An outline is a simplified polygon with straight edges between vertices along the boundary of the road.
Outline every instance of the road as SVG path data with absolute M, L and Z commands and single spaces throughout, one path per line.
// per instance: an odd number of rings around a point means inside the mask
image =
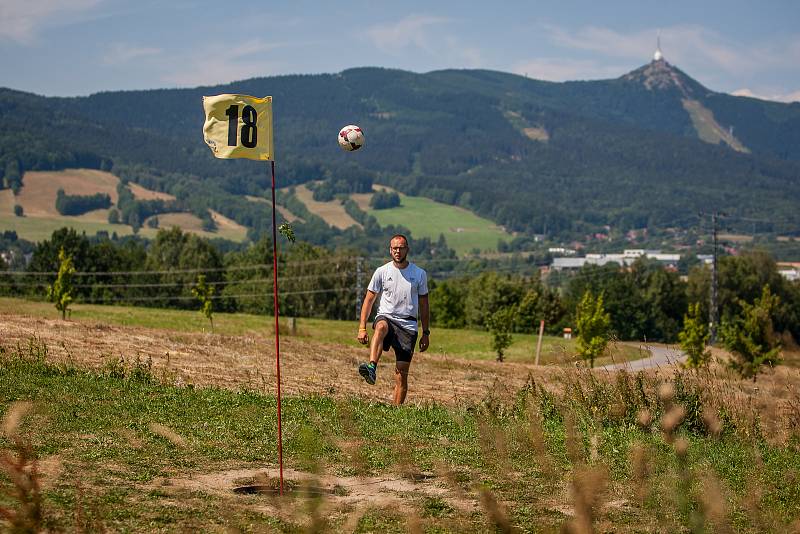
M 597 369 L 612 371 L 623 369 L 631 371 L 635 371 L 657 367 L 663 367 L 670 366 L 682 361 L 686 358 L 686 354 L 676 347 L 670 347 L 651 345 L 641 345 L 642 349 L 651 352 L 651 357 L 599 367 Z

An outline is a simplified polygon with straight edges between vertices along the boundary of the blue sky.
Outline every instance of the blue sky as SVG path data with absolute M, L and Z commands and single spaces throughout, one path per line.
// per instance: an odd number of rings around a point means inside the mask
M 794 0 L 752 1 L 666 1 L 629 0 L 538 2 L 379 1 L 291 1 L 273 2 L 162 0 L 0 0 L 0 86 L 54 96 L 84 95 L 105 90 L 190 87 L 279 74 L 335 72 L 358 66 L 382 66 L 421 72 L 446 68 L 487 68 L 555 81 L 617 77 L 651 60 L 659 30 L 665 58 L 713 90 L 784 100 L 800 100 L 800 2 Z

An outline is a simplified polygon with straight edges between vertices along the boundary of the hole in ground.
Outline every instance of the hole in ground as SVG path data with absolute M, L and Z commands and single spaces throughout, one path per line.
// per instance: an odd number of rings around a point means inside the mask
M 333 495 L 342 496 L 348 493 L 346 489 L 340 486 L 336 486 L 333 488 L 326 488 L 315 486 L 310 486 L 288 485 L 284 484 L 284 495 L 307 497 L 311 497 L 323 495 Z M 248 484 L 233 488 L 234 493 L 242 495 L 262 495 L 279 496 L 280 492 L 279 488 L 269 484 Z

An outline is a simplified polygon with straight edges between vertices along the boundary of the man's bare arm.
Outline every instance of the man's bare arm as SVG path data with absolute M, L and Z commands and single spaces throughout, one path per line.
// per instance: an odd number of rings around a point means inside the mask
M 428 294 L 419 296 L 420 320 L 423 332 L 423 334 L 420 339 L 420 351 L 423 352 L 429 347 L 429 336 L 425 333 L 429 331 L 430 323 L 430 311 Z
M 366 325 L 377 295 L 376 293 L 368 289 L 362 304 L 358 333 L 357 338 L 360 343 L 365 344 L 369 343 L 369 336 Z

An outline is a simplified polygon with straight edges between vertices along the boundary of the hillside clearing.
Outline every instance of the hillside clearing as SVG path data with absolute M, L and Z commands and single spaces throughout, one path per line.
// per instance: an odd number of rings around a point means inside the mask
M 175 196 L 167 193 L 150 190 L 134 182 L 129 182 L 127 185 L 134 196 L 137 200 L 164 200 L 166 201 L 175 200 Z
M 327 202 L 318 202 L 313 199 L 313 193 L 304 185 L 300 185 L 295 188 L 297 198 L 304 203 L 311 213 L 320 217 L 329 225 L 341 229 L 345 229 L 355 225 L 360 228 L 363 227 L 349 215 L 339 201 L 335 200 Z
M 498 240 L 509 240 L 512 236 L 489 220 L 485 219 L 466 209 L 437 202 L 424 197 L 411 197 L 400 193 L 401 205 L 395 208 L 376 210 L 369 207 L 370 194 L 350 195 L 364 211 L 375 217 L 381 226 L 392 225 L 402 225 L 410 229 L 413 237 L 427 237 L 435 242 L 440 234 L 444 236 L 448 245 L 456 251 L 459 256 L 467 255 L 476 249 L 480 251 L 497 251 Z M 390 189 L 375 184 L 374 189 Z
M 5 216 L 13 215 L 13 209 L 16 203 L 16 200 L 11 189 L 6 189 L 4 190 L 0 190 L 0 217 Z
M 107 232 L 110 237 L 114 232 L 119 236 L 130 235 L 134 232 L 130 226 L 118 224 L 114 225 L 107 223 L 88 221 L 79 217 L 65 217 L 53 218 L 29 217 L 27 215 L 23 217 L 16 217 L 12 215 L 0 215 L 0 231 L 10 230 L 16 232 L 20 238 L 26 239 L 35 242 L 46 240 L 51 238 L 53 232 L 65 227 L 72 228 L 79 233 L 85 233 L 89 236 L 93 236 L 98 232 Z M 146 230 L 142 229 L 143 235 L 147 235 Z
M 69 169 L 61 171 L 30 171 L 25 173 L 19 195 L 15 197 L 11 190 L 0 191 L 0 230 L 15 230 L 19 237 L 37 242 L 49 239 L 53 232 L 64 227 L 70 227 L 81 233 L 94 236 L 97 232 L 106 232 L 110 235 L 126 236 L 134 233 L 132 227 L 124 224 L 108 224 L 109 209 L 94 210 L 79 216 L 62 216 L 55 208 L 55 201 L 58 189 L 63 189 L 67 194 L 78 195 L 109 194 L 115 207 L 118 200 L 117 188 L 119 178 L 108 172 L 89 169 Z M 218 228 L 215 232 L 203 232 L 201 219 L 189 213 L 170 213 L 158 215 L 160 228 L 180 227 L 185 231 L 192 232 L 206 238 L 222 238 L 238 242 L 244 241 L 247 236 L 247 228 L 213 210 L 209 211 Z M 134 183 L 128 183 L 129 187 L 135 198 L 142 200 L 174 200 L 174 195 L 150 190 Z M 158 230 L 145 226 L 140 229 L 139 234 L 148 238 L 154 238 Z M 12 213 L 15 203 L 23 207 L 23 217 L 17 217 Z
M 715 119 L 712 111 L 705 107 L 697 100 L 683 99 L 682 102 L 684 108 L 688 113 L 700 139 L 711 144 L 718 144 L 723 142 L 736 151 L 750 154 L 750 150 L 746 147 L 733 135 L 733 131 L 724 129 Z
M 165 213 L 150 217 L 145 222 L 139 232 L 146 237 L 155 237 L 158 229 L 148 228 L 148 221 L 154 218 L 158 218 L 158 228 L 167 229 L 177 226 L 184 231 L 191 232 L 205 238 L 222 238 L 238 242 L 245 241 L 247 234 L 247 228 L 240 225 L 234 221 L 212 210 L 208 210 L 218 227 L 216 231 L 210 232 L 203 230 L 201 219 L 192 213 L 182 212 Z
M 112 204 L 116 204 L 118 197 L 116 188 L 120 180 L 111 173 L 89 169 L 69 169 L 62 171 L 29 171 L 24 174 L 22 186 L 17 197 L 17 203 L 23 206 L 25 215 L 32 217 L 61 217 L 55 207 L 55 202 L 58 190 L 62 189 L 69 195 L 82 195 L 107 194 L 111 197 Z M 108 215 L 108 210 L 96 210 L 82 216 L 77 219 L 95 222 L 106 222 Z

